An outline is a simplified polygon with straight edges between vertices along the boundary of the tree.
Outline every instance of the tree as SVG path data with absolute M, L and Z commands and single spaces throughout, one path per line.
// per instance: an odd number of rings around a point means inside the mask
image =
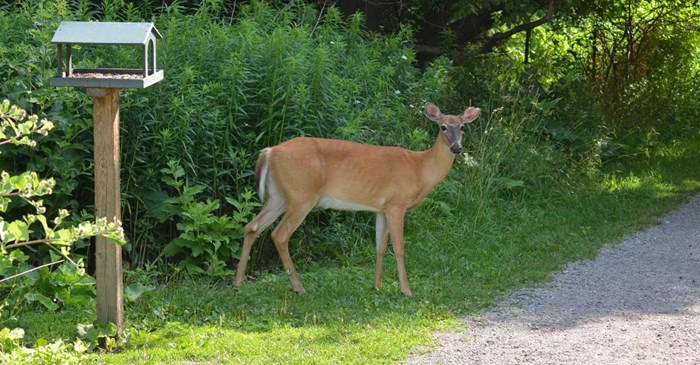
M 482 53 L 492 52 L 497 45 L 517 33 L 530 31 L 534 28 L 549 23 L 560 11 L 570 11 L 579 3 L 574 1 L 557 2 L 552 0 L 538 0 L 511 2 L 501 0 L 461 1 L 456 0 L 446 1 L 422 1 L 412 0 L 406 1 L 342 0 L 334 2 L 347 16 L 359 10 L 366 14 L 368 30 L 379 31 L 395 31 L 400 23 L 412 24 L 417 30 L 415 37 L 417 51 L 419 60 L 425 62 L 446 52 L 443 46 L 446 40 L 458 47 L 474 44 L 478 45 Z M 507 30 L 493 31 L 497 26 L 506 26 Z

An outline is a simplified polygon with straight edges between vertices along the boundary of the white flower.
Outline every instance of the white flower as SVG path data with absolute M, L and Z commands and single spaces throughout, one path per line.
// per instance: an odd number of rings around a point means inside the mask
M 479 166 L 479 163 L 470 155 L 466 153 L 464 155 L 464 162 L 467 166 L 471 167 L 475 167 Z
M 401 59 L 406 60 L 408 59 L 407 56 L 403 55 L 402 54 Z
M 402 94 L 401 93 L 401 91 L 399 90 L 395 90 L 395 94 L 398 95 Z

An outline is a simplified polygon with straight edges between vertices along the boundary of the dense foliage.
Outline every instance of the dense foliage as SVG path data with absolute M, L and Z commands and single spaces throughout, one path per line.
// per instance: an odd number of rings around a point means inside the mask
M 0 4 L 0 96 L 56 124 L 34 149 L 0 146 L 0 169 L 20 173 L 27 171 L 56 180 L 51 195 L 42 197 L 47 216 L 56 216 L 65 208 L 82 215 L 71 222 L 88 219 L 93 206 L 91 101 L 81 90 L 49 87 L 48 80 L 56 71 L 56 55 L 50 39 L 61 20 L 152 21 L 164 36 L 158 45 L 158 66 L 165 71 L 165 80 L 147 89 L 121 91 L 122 195 L 126 261 L 132 269 L 146 268 L 166 274 L 180 271 L 226 278 L 236 262 L 243 227 L 259 206 L 253 187 L 253 167 L 260 149 L 299 135 L 339 138 L 419 150 L 429 147 L 437 130 L 422 115 L 422 105 L 429 100 L 453 115 L 470 105 L 482 107 L 482 119 L 470 126 L 463 143 L 467 150 L 446 180 L 409 219 L 429 221 L 457 217 L 472 231 L 494 219 L 490 204 L 560 194 L 621 162 L 655 154 L 661 143 L 693 137 L 700 123 L 698 31 L 698 9 L 682 1 L 624 0 L 562 2 L 553 13 L 546 1 L 505 2 L 501 1 L 399 2 L 407 6 L 381 34 L 366 31 L 364 13 L 344 14 L 341 10 L 312 2 L 158 1 L 27 0 Z M 371 262 L 373 221 L 369 214 L 312 213 L 292 240 L 296 262 Z M 141 56 L 137 49 L 81 46 L 74 49 L 76 67 L 135 67 Z M 428 23 L 445 14 L 434 59 L 418 66 L 416 45 L 420 46 Z M 254 248 L 254 269 L 278 268 L 273 246 L 261 240 Z M 51 260 L 51 251 L 21 249 L 14 254 L 33 266 Z M 456 25 L 465 19 L 475 21 L 488 17 L 474 38 L 459 36 Z M 22 220 L 27 206 L 9 206 L 6 221 Z M 76 260 L 88 254 L 89 241 L 78 241 L 71 254 Z M 537 24 L 525 32 L 511 32 L 522 24 Z M 485 52 L 484 43 L 500 34 L 497 41 Z
M 435 132 L 425 127 L 420 106 L 430 99 L 446 110 L 460 110 L 468 99 L 491 114 L 474 128 L 467 142 L 476 158 L 457 170 L 469 175 L 475 162 L 481 167 L 477 183 L 508 191 L 527 191 L 572 170 L 595 171 L 604 159 L 649 152 L 662 130 L 690 131 L 698 114 L 691 97 L 699 85 L 695 49 L 683 47 L 698 38 L 695 33 L 678 31 L 692 21 L 696 11 L 679 3 L 635 1 L 602 3 L 592 7 L 574 3 L 559 7 L 562 14 L 547 27 L 534 28 L 528 42 L 528 63 L 523 62 L 523 34 L 516 34 L 492 56 L 483 56 L 479 47 L 463 47 L 446 31 L 443 46 L 449 58 L 439 57 L 421 71 L 414 66 L 415 54 L 410 27 L 384 36 L 363 32 L 363 17 L 359 12 L 343 20 L 337 8 L 323 8 L 324 14 L 304 1 L 291 2 L 279 9 L 259 1 L 230 8 L 224 1 L 205 1 L 200 4 L 169 2 L 159 9 L 146 2 L 107 1 L 98 5 L 91 1 L 28 1 L 5 6 L 1 25 L 1 93 L 27 109 L 47 116 L 57 122 L 57 130 L 36 151 L 5 150 L 2 166 L 17 171 L 30 170 L 59 178 L 49 209 L 89 210 L 92 203 L 90 102 L 78 89 L 49 87 L 46 82 L 55 70 L 55 51 L 48 41 L 59 22 L 64 19 L 138 21 L 153 20 L 164 36 L 159 49 L 159 67 L 166 70 L 166 80 L 147 90 L 122 92 L 123 214 L 128 243 L 126 251 L 132 268 L 166 260 L 192 271 L 223 275 L 235 260 L 243 224 L 249 219 L 256 205 L 252 192 L 252 168 L 259 149 L 298 135 L 334 137 L 417 149 L 427 147 Z M 76 66 L 134 66 L 139 56 L 136 49 L 86 46 L 76 49 Z M 305 233 L 330 243 L 347 232 L 341 227 L 337 236 L 322 226 L 335 226 L 332 213 L 315 216 Z M 508 7 L 493 29 L 503 32 L 525 17 L 516 15 L 538 11 L 540 5 L 536 1 L 517 9 Z M 498 2 L 486 2 L 455 11 L 454 19 L 500 6 Z M 419 26 L 417 11 L 431 12 L 437 5 L 411 7 L 404 20 Z M 320 251 L 338 255 L 332 244 Z
M 139 92 L 123 91 L 121 104 L 123 169 L 124 219 L 130 261 L 137 267 L 168 254 L 193 253 L 198 257 L 199 250 L 185 250 L 180 239 L 160 256 L 166 244 L 181 236 L 178 217 L 195 214 L 240 215 L 230 223 L 220 222 L 198 226 L 204 235 L 215 236 L 225 229 L 224 237 L 213 239 L 224 246 L 221 255 L 199 259 L 200 265 L 221 266 L 221 261 L 235 254 L 242 222 L 248 218 L 253 165 L 259 149 L 296 135 L 329 136 L 414 147 L 425 145 L 426 140 L 418 124 L 420 107 L 407 108 L 405 99 L 419 105 L 444 93 L 446 75 L 443 70 L 424 80 L 413 66 L 409 31 L 389 38 L 366 34 L 361 29 L 362 18 L 359 14 L 345 22 L 335 10 L 320 18 L 312 6 L 294 2 L 282 13 L 259 1 L 242 7 L 235 19 L 217 19 L 220 9 L 207 2 L 191 16 L 180 15 L 177 4 L 164 8 L 156 23 L 165 37 L 159 53 L 159 66 L 166 70 L 166 79 L 155 87 Z M 49 175 L 60 176 L 67 183 L 57 189 L 56 206 L 90 207 L 90 196 L 90 111 L 87 98 L 78 91 L 47 87 L 55 59 L 48 41 L 61 18 L 89 19 L 95 15 L 93 8 L 61 2 L 39 2 L 38 12 L 32 3 L 14 9 L 6 18 L 4 37 L 7 67 L 3 79 L 3 92 L 22 106 L 44 112 L 57 121 L 60 132 L 29 160 L 25 153 L 9 154 L 3 164 L 12 164 L 18 169 L 46 170 Z M 131 65 L 132 51 L 110 49 L 78 49 L 76 66 L 94 64 Z M 181 194 L 186 186 L 211 199 L 207 206 L 177 204 L 167 197 Z M 128 8 L 106 8 L 101 19 L 139 20 Z M 169 183 L 171 162 L 182 168 L 181 187 Z M 37 47 L 43 47 L 42 62 L 36 62 Z M 428 95 L 419 88 L 421 84 L 433 88 Z M 29 32 L 19 32 L 15 29 L 33 29 Z
M 55 179 L 40 179 L 36 173 L 28 171 L 15 176 L 3 170 L 0 177 L 0 310 L 0 323 L 10 320 L 16 320 L 24 309 L 38 306 L 50 311 L 66 308 L 85 309 L 94 305 L 95 294 L 94 279 L 85 272 L 82 258 L 75 261 L 70 256 L 75 242 L 99 235 L 105 235 L 117 243 L 123 241 L 120 224 L 109 223 L 103 218 L 93 223 L 88 221 L 71 224 L 63 223 L 71 215 L 66 209 L 60 209 L 57 216 L 50 220 L 45 214 L 46 210 L 42 198 L 50 195 L 55 184 Z M 54 126 L 52 122 L 32 115 L 4 100 L 0 105 L 0 145 L 36 147 L 35 134 L 47 136 Z M 0 360 L 7 361 L 37 360 L 49 362 L 55 349 L 60 354 L 64 345 L 60 342 L 33 350 L 23 348 L 19 343 L 24 333 L 21 328 L 10 329 L 2 326 L 0 330 Z M 6 219 L 5 214 L 10 209 L 26 211 L 22 217 Z M 49 257 L 51 262 L 37 264 L 37 258 Z

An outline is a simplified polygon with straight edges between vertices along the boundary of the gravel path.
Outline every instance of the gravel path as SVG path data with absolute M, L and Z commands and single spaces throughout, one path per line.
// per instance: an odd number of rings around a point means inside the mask
M 438 346 L 434 352 L 418 355 L 408 360 L 407 364 L 683 364 L 700 364 L 700 195 L 696 195 L 690 202 L 661 220 L 661 224 L 629 236 L 619 245 L 604 248 L 595 260 L 570 264 L 544 288 L 520 290 L 495 309 L 478 317 L 466 317 L 468 327 L 464 332 L 436 334 Z

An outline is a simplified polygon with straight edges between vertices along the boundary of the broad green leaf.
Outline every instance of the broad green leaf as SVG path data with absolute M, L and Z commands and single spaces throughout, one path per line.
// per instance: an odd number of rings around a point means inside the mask
M 186 247 L 187 246 L 186 242 L 183 246 L 184 241 L 178 238 L 176 238 L 169 243 L 164 247 L 163 252 L 166 256 L 170 256 L 171 257 L 176 255 L 182 252 L 182 246 Z
M 44 306 L 44 307 L 50 311 L 54 311 L 58 309 L 58 305 L 49 298 L 41 294 L 37 293 L 27 293 L 24 297 L 29 303 L 38 302 Z
M 15 221 L 7 224 L 7 231 L 9 234 L 9 239 L 16 241 L 25 241 L 29 240 L 29 231 L 28 227 L 26 223 L 22 221 Z M 3 239 L 4 242 L 10 242 L 4 239 Z
M 148 291 L 155 289 L 154 287 L 149 285 L 147 286 L 139 282 L 136 282 L 124 287 L 124 294 L 127 299 L 131 301 L 134 301 L 140 297 L 144 293 Z

